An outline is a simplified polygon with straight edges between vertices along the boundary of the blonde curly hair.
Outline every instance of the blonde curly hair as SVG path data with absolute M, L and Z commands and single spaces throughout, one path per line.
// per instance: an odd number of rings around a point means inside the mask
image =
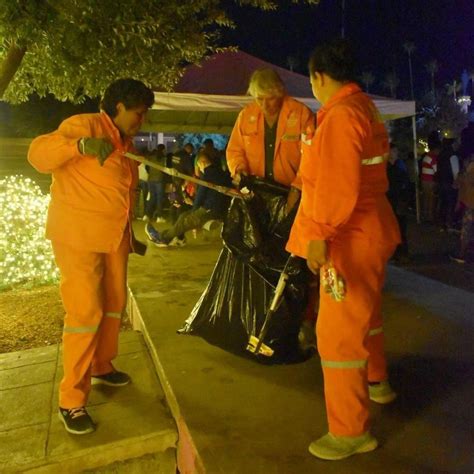
M 277 72 L 270 68 L 262 68 L 254 71 L 249 81 L 248 94 L 255 98 L 259 96 L 268 96 L 283 97 L 286 93 L 284 84 Z

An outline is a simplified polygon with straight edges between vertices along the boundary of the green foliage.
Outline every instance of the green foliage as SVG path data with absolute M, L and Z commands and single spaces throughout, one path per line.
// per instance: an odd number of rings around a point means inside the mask
M 84 96 L 94 97 L 99 95 L 112 80 L 122 77 L 134 77 L 156 87 L 170 89 L 178 77 L 183 63 L 197 61 L 212 49 L 216 25 L 230 24 L 218 7 L 217 0 L 204 0 L 189 2 L 143 0 L 139 1 L 119 0 L 65 0 L 59 2 L 46 2 L 42 0 L 4 0 L 0 7 L 0 27 L 4 39 L 1 45 L 2 57 L 13 40 L 28 48 L 20 69 L 6 91 L 5 98 L 11 102 L 24 101 L 34 90 L 42 97 L 49 91 L 61 100 L 81 101 Z
M 232 21 L 226 16 L 219 0 L 59 0 L 1 0 L 0 5 L 0 63 L 13 43 L 27 50 L 20 67 L 5 92 L 4 99 L 12 103 L 24 102 L 33 91 L 42 97 L 51 92 L 60 100 L 83 101 L 85 96 L 98 97 L 110 82 L 118 78 L 131 77 L 141 80 L 155 89 L 170 90 L 179 78 L 184 64 L 198 62 L 206 54 L 220 50 L 216 46 L 220 27 L 233 27 Z M 266 9 L 276 8 L 277 2 L 266 0 L 240 0 L 239 4 L 246 4 Z M 319 0 L 308 0 L 310 4 Z
M 444 92 L 434 94 L 430 92 L 420 101 L 417 117 L 417 126 L 418 132 L 421 138 L 426 138 L 431 132 L 436 131 L 441 132 L 441 136 L 460 137 L 461 132 L 468 124 L 468 115 L 462 111 L 459 105 L 452 96 Z

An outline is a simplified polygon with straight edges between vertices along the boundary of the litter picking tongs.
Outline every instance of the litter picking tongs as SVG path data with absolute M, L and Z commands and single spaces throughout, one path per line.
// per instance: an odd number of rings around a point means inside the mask
M 202 180 L 179 172 L 173 168 L 169 168 L 158 164 L 141 156 L 136 155 L 126 151 L 123 155 L 132 160 L 146 165 L 152 168 L 159 170 L 168 175 L 175 177 L 201 185 L 231 197 L 235 197 L 243 199 L 248 199 L 249 195 L 244 194 L 233 188 L 219 185 Z
M 269 357 L 273 356 L 274 350 L 272 349 L 263 342 L 267 334 L 270 322 L 272 320 L 273 316 L 280 306 L 285 288 L 289 277 L 288 271 L 290 263 L 294 257 L 293 253 L 288 259 L 277 283 L 269 309 L 267 311 L 263 324 L 257 337 L 252 335 L 249 339 L 246 350 L 258 355 L 260 354 Z

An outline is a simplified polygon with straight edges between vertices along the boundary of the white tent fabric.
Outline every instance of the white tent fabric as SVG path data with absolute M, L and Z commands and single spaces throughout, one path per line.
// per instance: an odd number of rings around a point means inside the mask
M 250 76 L 255 69 L 265 67 L 274 68 L 283 80 L 289 94 L 304 103 L 314 111 L 319 108 L 319 104 L 313 97 L 308 77 L 278 67 L 240 51 L 236 52 L 229 51 L 212 55 L 200 64 L 188 67 L 175 89 L 176 92 L 155 92 L 155 102 L 143 127 L 143 131 L 169 132 L 181 133 L 188 132 L 215 133 L 230 134 L 239 111 L 253 99 L 245 94 Z M 377 96 L 371 96 L 384 120 L 388 120 L 415 115 L 415 102 L 395 100 Z

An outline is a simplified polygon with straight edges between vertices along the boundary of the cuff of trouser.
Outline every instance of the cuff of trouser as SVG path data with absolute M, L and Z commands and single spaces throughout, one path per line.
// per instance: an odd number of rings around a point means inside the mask
M 340 436 L 360 436 L 369 430 L 369 397 L 367 381 L 367 369 L 343 369 L 323 367 L 325 397 L 329 430 L 333 435 Z

